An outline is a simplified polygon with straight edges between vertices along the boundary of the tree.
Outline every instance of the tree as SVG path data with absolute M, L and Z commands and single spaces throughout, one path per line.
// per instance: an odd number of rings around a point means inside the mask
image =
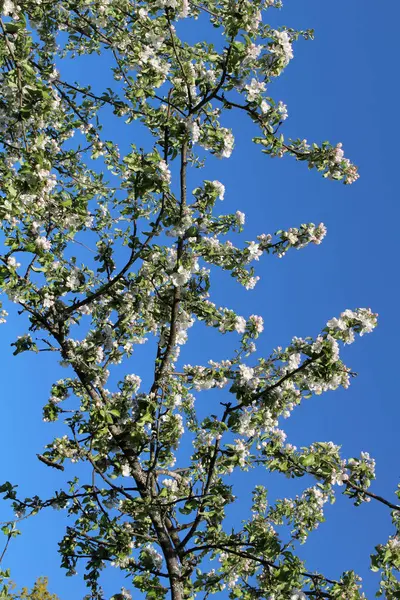
M 38 578 L 30 593 L 27 588 L 23 588 L 20 592 L 14 592 L 15 584 L 7 580 L 10 575 L 6 572 L 0 572 L 0 581 L 3 585 L 0 591 L 0 600 L 59 600 L 57 596 L 52 594 L 48 590 L 48 579 L 45 577 Z
M 254 599 L 361 598 L 359 578 L 350 570 L 336 581 L 306 568 L 296 549 L 324 519 L 324 504 L 334 500 L 337 485 L 357 505 L 373 500 L 389 507 L 396 533 L 372 555 L 372 568 L 382 572 L 380 592 L 388 598 L 400 598 L 395 572 L 400 563 L 399 506 L 369 490 L 374 474 L 374 461 L 367 453 L 345 460 L 334 443 L 318 443 L 299 449 L 288 444 L 280 421 L 306 397 L 349 385 L 352 374 L 339 357 L 340 346 L 374 330 L 378 317 L 369 309 L 346 310 L 328 322 L 317 338 L 293 339 L 288 347 L 274 349 L 268 357 L 258 356 L 255 342 L 264 329 L 261 316 L 245 317 L 213 303 L 211 282 L 222 268 L 247 290 L 258 282 L 252 265 L 263 253 L 282 257 L 290 250 L 321 243 L 326 233 L 325 225 L 305 224 L 234 245 L 245 224 L 244 213 L 220 215 L 216 205 L 224 196 L 224 184 L 200 176 L 209 160 L 229 158 L 234 147 L 234 133 L 223 125 L 226 112 L 247 116 L 255 127 L 254 141 L 266 156 L 291 157 L 319 171 L 324 177 L 350 184 L 358 178 L 356 167 L 345 157 L 341 144 L 310 144 L 300 139 L 285 139 L 281 131 L 287 115 L 287 106 L 268 95 L 267 86 L 292 60 L 294 41 L 312 38 L 314 32 L 272 28 L 264 24 L 270 10 L 281 7 L 281 0 L 68 0 L 3 0 L 1 27 L 0 155 L 2 232 L 1 288 L 27 323 L 27 333 L 14 341 L 15 352 L 57 352 L 68 374 L 53 385 L 43 418 L 64 421 L 66 434 L 53 440 L 37 458 L 52 469 L 63 471 L 67 462 L 86 464 L 86 480 L 75 478 L 51 497 L 20 498 L 16 485 L 6 482 L 1 488 L 20 520 L 52 506 L 65 509 L 72 519 L 60 543 L 61 562 L 68 574 L 74 574 L 78 563 L 85 563 L 88 598 L 103 599 L 99 576 L 110 563 L 128 576 L 129 585 L 152 599 L 208 598 L 226 588 L 230 598 Z M 267 504 L 267 490 L 259 484 L 253 491 L 252 517 L 230 531 L 223 528 L 226 508 L 236 501 L 228 475 L 255 467 L 315 481 L 298 497 Z M 240 338 L 231 359 L 187 366 L 182 351 L 194 322 Z M 69 76 L 72 58 L 98 54 L 113 77 L 113 85 L 100 90 Z M 133 348 L 148 342 L 155 356 L 143 377 L 153 373 L 150 388 L 143 389 L 141 377 L 131 371 Z M 121 153 L 117 142 L 102 132 L 113 113 L 113 129 L 144 146 Z M 206 42 L 186 43 L 185 26 L 195 18 L 211 33 Z M 209 415 L 199 418 L 197 396 L 207 389 L 220 390 L 220 404 L 204 402 Z M 184 458 L 177 450 L 182 438 L 193 445 L 193 454 Z M 286 525 L 292 530 L 288 544 L 280 533 Z M 220 561 L 217 570 L 208 570 L 210 556 Z M 199 182 L 193 192 L 188 186 L 188 174 Z M 114 385 L 115 364 L 125 372 Z M 131 598 L 127 588 L 113 598 Z

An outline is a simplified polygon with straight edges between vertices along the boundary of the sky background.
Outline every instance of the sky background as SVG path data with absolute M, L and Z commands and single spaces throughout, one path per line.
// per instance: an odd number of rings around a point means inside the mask
M 216 285 L 212 299 L 218 304 L 229 305 L 245 316 L 256 314 L 264 316 L 265 330 L 259 342 L 260 353 L 267 356 L 276 345 L 287 345 L 293 336 L 316 336 L 329 319 L 347 308 L 370 307 L 379 314 L 379 328 L 343 351 L 344 360 L 359 376 L 347 391 L 342 390 L 306 400 L 284 424 L 290 442 L 299 446 L 316 441 L 332 441 L 342 445 L 344 457 L 352 457 L 367 449 L 377 462 L 377 479 L 371 490 L 391 499 L 399 480 L 398 439 L 400 412 L 397 388 L 399 327 L 398 226 L 400 215 L 397 190 L 399 121 L 396 107 L 399 103 L 397 26 L 400 16 L 400 4 L 394 0 L 378 4 L 370 0 L 337 0 L 328 3 L 317 0 L 287 0 L 282 11 L 269 10 L 270 24 L 315 29 L 315 42 L 299 42 L 294 46 L 295 59 L 270 89 L 271 96 L 288 104 L 289 116 L 282 129 L 286 136 L 316 141 L 342 142 L 346 155 L 359 166 L 361 178 L 352 187 L 328 181 L 290 158 L 269 159 L 250 141 L 254 131 L 251 124 L 234 116 L 236 148 L 230 161 L 212 161 L 204 179 L 219 179 L 227 186 L 223 212 L 245 211 L 247 218 L 244 239 L 309 222 L 324 222 L 329 232 L 322 245 L 291 252 L 284 258 L 263 257 L 257 269 L 261 279 L 255 290 L 246 292 L 222 275 Z M 41 410 L 48 397 L 51 384 L 67 373 L 55 365 L 51 354 L 12 356 L 11 342 L 25 329 L 14 315 L 1 329 L 0 355 L 3 372 L 1 388 L 2 418 L 0 481 L 19 483 L 22 494 L 47 494 L 63 485 L 63 475 L 42 465 L 35 456 L 63 428 L 41 422 Z M 373 502 L 354 509 L 350 500 L 339 496 L 337 503 L 326 510 L 327 522 L 312 534 L 301 552 L 311 570 L 321 570 L 330 578 L 338 577 L 344 569 L 354 569 L 363 577 L 367 596 L 373 598 L 379 578 L 369 572 L 369 556 L 377 543 L 385 542 L 392 532 L 389 509 Z M 64 528 L 61 515 L 53 511 L 25 521 L 22 536 L 11 544 L 4 562 L 19 585 L 31 585 L 38 576 L 48 575 L 51 590 L 65 600 L 85 595 L 81 577 L 65 579 L 56 550 Z M 231 478 L 241 491 L 240 504 L 229 513 L 229 523 L 239 522 L 255 484 L 262 483 L 270 489 L 270 499 L 294 494 L 306 486 L 306 482 L 293 482 L 279 476 L 256 471 Z M 226 339 L 198 329 L 184 362 L 219 360 L 230 356 Z M 132 370 L 145 378 L 147 353 L 134 355 Z M 105 581 L 106 596 L 116 592 L 116 571 L 110 571 Z M 104 70 L 92 70 L 93 85 L 100 92 Z M 74 65 L 75 77 L 83 83 L 87 70 Z M 0 504 L 0 519 L 10 518 L 6 505 Z M 195 34 L 201 39 L 201 27 Z

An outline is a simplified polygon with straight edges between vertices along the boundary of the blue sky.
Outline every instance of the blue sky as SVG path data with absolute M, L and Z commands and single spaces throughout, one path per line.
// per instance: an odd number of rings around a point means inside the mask
M 345 152 L 359 167 L 361 179 L 350 187 L 325 180 L 289 158 L 271 160 L 250 142 L 253 127 L 244 120 L 235 118 L 237 148 L 229 161 L 212 161 L 206 177 L 223 181 L 227 189 L 223 212 L 245 211 L 248 220 L 244 239 L 307 222 L 325 222 L 329 233 L 321 246 L 291 252 L 284 258 L 264 257 L 257 268 L 261 279 L 254 292 L 242 291 L 224 276 L 216 284 L 213 301 L 230 305 L 244 315 L 261 314 L 266 326 L 258 348 L 266 356 L 274 346 L 287 344 L 293 336 L 317 335 L 328 319 L 347 308 L 370 307 L 380 315 L 378 329 L 343 351 L 345 360 L 359 375 L 349 389 L 306 400 L 285 425 L 289 441 L 299 446 L 316 441 L 332 441 L 343 445 L 343 456 L 356 456 L 365 449 L 377 460 L 377 479 L 372 490 L 391 499 L 399 480 L 397 431 L 400 415 L 397 388 L 399 323 L 398 316 L 398 224 L 400 215 L 397 190 L 399 122 L 396 107 L 400 96 L 396 75 L 398 68 L 397 26 L 400 16 L 400 5 L 393 0 L 378 4 L 369 0 L 322 2 L 318 0 L 286 0 L 283 11 L 270 11 L 270 24 L 315 29 L 315 42 L 299 42 L 295 47 L 295 59 L 271 88 L 271 96 L 288 104 L 289 116 L 283 130 L 286 135 L 316 141 L 342 142 Z M 48 493 L 62 485 L 63 476 L 39 463 L 35 456 L 60 428 L 41 422 L 41 407 L 45 403 L 51 384 L 66 373 L 57 367 L 51 354 L 13 356 L 9 345 L 25 328 L 14 315 L 1 330 L 0 354 L 3 367 L 2 392 L 2 426 L 0 480 L 18 482 L 24 494 Z M 336 504 L 328 508 L 326 521 L 301 550 L 311 569 L 321 569 L 329 577 L 338 577 L 343 570 L 353 568 L 364 577 L 366 596 L 373 597 L 378 578 L 368 571 L 369 555 L 377 543 L 384 542 L 391 531 L 389 509 L 373 503 L 355 509 L 347 498 L 339 498 Z M 22 536 L 11 544 L 5 561 L 19 585 L 31 585 L 37 576 L 48 575 L 51 589 L 63 600 L 84 596 L 81 578 L 66 579 L 60 570 L 56 544 L 63 534 L 63 518 L 53 511 L 25 522 Z M 238 520 L 256 482 L 270 487 L 271 498 L 297 493 L 299 486 L 278 476 L 252 472 L 234 479 L 241 492 L 241 509 L 228 515 L 232 522 Z M 212 337 L 212 357 L 210 353 L 210 335 L 198 334 L 184 362 L 225 358 L 227 345 Z M 146 374 L 145 353 L 135 358 L 134 373 Z M 113 571 L 106 579 L 106 591 L 115 592 Z M 100 87 L 100 69 L 92 73 L 95 82 Z M 0 503 L 0 520 L 10 515 Z M 84 68 L 75 76 L 83 81 Z

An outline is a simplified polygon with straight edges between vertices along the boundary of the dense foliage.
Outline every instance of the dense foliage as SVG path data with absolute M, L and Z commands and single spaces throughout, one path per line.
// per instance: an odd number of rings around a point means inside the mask
M 100 577 L 109 565 L 127 574 L 127 585 L 112 598 L 130 598 L 134 588 L 150 599 L 207 598 L 220 592 L 242 600 L 328 598 L 355 600 L 362 597 L 358 576 L 349 570 L 337 582 L 307 567 L 297 555 L 298 546 L 324 519 L 324 505 L 334 500 L 337 487 L 357 505 L 372 500 L 388 505 L 396 530 L 372 557 L 372 568 L 382 572 L 380 592 L 388 598 L 400 597 L 395 571 L 400 566 L 399 506 L 369 491 L 375 463 L 366 452 L 347 460 L 333 443 L 317 443 L 299 449 L 288 443 L 281 423 L 305 397 L 349 385 L 352 374 L 339 357 L 340 347 L 373 330 L 378 318 L 370 309 L 347 310 L 328 321 L 317 338 L 296 339 L 260 358 L 255 345 L 264 328 L 262 316 L 242 315 L 213 303 L 212 282 L 222 268 L 247 289 L 255 288 L 258 278 L 253 265 L 263 253 L 282 257 L 290 250 L 321 243 L 327 230 L 323 224 L 304 224 L 234 245 L 245 225 L 244 212 L 222 215 L 216 206 L 224 197 L 224 183 L 201 176 L 209 160 L 229 158 L 235 146 L 234 132 L 223 125 L 226 111 L 247 115 L 258 132 L 253 140 L 266 155 L 302 161 L 325 177 L 351 184 L 358 178 L 356 167 L 345 157 L 341 144 L 310 144 L 304 139 L 285 139 L 281 127 L 288 114 L 286 104 L 269 96 L 268 84 L 281 74 L 293 56 L 293 45 L 299 38 L 312 39 L 312 31 L 276 30 L 265 24 L 269 11 L 282 6 L 277 0 L 3 0 L 0 42 L 0 209 L 2 221 L 1 288 L 28 324 L 26 334 L 15 340 L 14 353 L 51 351 L 59 354 L 67 375 L 53 384 L 43 419 L 65 423 L 65 435 L 55 438 L 37 458 L 52 469 L 64 471 L 66 463 L 81 463 L 78 475 L 48 499 L 37 489 L 30 498 L 20 497 L 15 483 L 5 483 L 1 489 L 16 513 L 16 522 L 49 507 L 64 509 L 71 517 L 58 551 L 67 574 L 74 574 L 78 563 L 85 563 L 88 598 L 103 599 Z M 223 526 L 227 508 L 238 501 L 230 474 L 255 468 L 271 471 L 312 482 L 301 495 L 268 504 L 265 486 L 254 487 L 252 514 L 232 530 Z M 185 344 L 195 322 L 237 338 L 237 349 L 229 360 L 185 365 Z M 71 59 L 99 54 L 102 73 L 109 70 L 114 82 L 94 87 L 72 76 Z M 134 347 L 147 343 L 154 348 L 154 359 L 144 373 L 132 373 Z M 187 43 L 184 31 L 196 18 L 214 42 Z M 118 134 L 139 141 L 126 154 L 119 152 Z M 220 390 L 220 403 L 207 404 L 205 390 Z M 199 184 L 192 192 L 187 183 L 190 168 L 198 174 Z M 2 528 L 8 540 L 18 533 L 11 522 Z M 182 439 L 191 453 L 178 451 Z M 140 385 L 153 372 L 151 386 Z M 211 569 L 210 558 L 217 559 L 217 568 Z
M 44 577 L 40 577 L 35 583 L 31 591 L 24 587 L 20 592 L 15 590 L 15 584 L 9 580 L 9 573 L 5 572 L 0 572 L 0 582 L 2 585 L 0 592 L 0 600 L 59 600 L 57 596 L 48 592 L 48 580 Z

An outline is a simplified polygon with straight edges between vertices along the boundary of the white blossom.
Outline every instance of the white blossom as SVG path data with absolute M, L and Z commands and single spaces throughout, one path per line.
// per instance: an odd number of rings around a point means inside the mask
M 262 100 L 261 105 L 260 103 L 261 112 L 264 114 L 268 112 L 271 108 L 271 106 L 266 100 Z
M 15 269 L 21 266 L 21 263 L 18 263 L 15 257 L 13 256 L 9 256 L 7 260 L 7 265 L 12 268 L 16 268 Z
M 169 499 L 173 501 L 177 499 L 178 484 L 176 480 L 172 479 L 168 478 L 170 479 L 163 479 L 162 483 L 166 489 L 167 487 L 169 494 Z
M 50 250 L 52 245 L 50 240 L 43 236 L 41 238 L 40 236 L 36 238 L 35 243 L 38 249 L 47 251 Z
M 252 289 L 254 289 L 255 285 L 256 285 L 260 278 L 257 276 L 255 277 L 250 277 L 247 282 L 246 280 L 245 287 L 247 290 Z
M 247 57 L 252 60 L 256 59 L 260 56 L 263 46 L 252 43 L 251 43 L 247 46 L 246 51 Z
M 126 461 L 122 466 L 121 473 L 123 477 L 131 477 L 131 470 L 129 465 Z
M 285 66 L 286 66 L 293 57 L 293 51 L 291 42 L 287 31 L 273 31 L 276 41 L 276 42 L 271 48 L 271 52 L 282 58 Z
M 236 211 L 235 216 L 237 221 L 240 226 L 243 226 L 245 223 L 245 215 L 244 213 L 240 211 Z
M 182 7 L 180 12 L 180 16 L 181 18 L 185 18 L 189 16 L 189 0 L 182 0 Z
M 215 180 L 211 182 L 214 188 L 218 194 L 219 199 L 222 201 L 224 200 L 225 190 L 225 186 L 220 182 L 216 180 Z
M 43 307 L 46 308 L 51 308 L 53 305 L 54 307 L 55 301 L 54 296 L 53 296 L 49 294 L 45 294 L 43 301 Z
M 235 329 L 237 332 L 241 334 L 245 332 L 246 328 L 246 321 L 243 317 L 239 316 L 237 316 L 235 322 Z
M 247 459 L 250 453 L 249 449 L 248 449 L 243 440 L 237 439 L 239 440 L 235 440 L 234 449 L 235 452 L 237 456 L 240 467 L 244 467 L 246 463 L 246 459 Z
M 192 144 L 194 145 L 199 141 L 201 133 L 201 129 L 197 121 L 191 120 L 190 119 L 187 123 L 187 127 L 190 135 L 191 137 Z
M 150 544 L 146 544 L 142 551 L 146 556 L 150 558 L 154 566 L 154 568 L 159 569 L 161 568 L 163 561 L 163 559 L 160 553 Z
M 253 388 L 255 388 L 259 382 L 259 379 L 255 375 L 254 368 L 249 367 L 243 364 L 239 366 L 240 379 L 239 380 L 241 385 Z
M 287 106 L 281 101 L 280 100 L 276 108 L 276 109 L 280 117 L 280 120 L 283 121 L 287 119 L 288 117 L 288 113 Z
M 140 377 L 138 375 L 134 374 L 129 374 L 125 376 L 125 382 L 130 386 L 136 391 L 138 390 L 140 386 L 142 381 Z
M 73 290 L 77 289 L 80 285 L 79 269 L 75 268 L 69 273 L 69 274 L 66 280 L 66 285 L 69 289 Z
M 2 13 L 6 16 L 12 15 L 12 14 L 16 12 L 16 6 L 12 0 L 4 0 L 3 3 Z
M 191 276 L 191 270 L 187 269 L 185 269 L 181 264 L 178 268 L 177 272 L 173 273 L 171 276 L 171 280 L 174 286 L 176 287 L 180 287 L 186 284 L 190 278 Z
M 162 159 L 159 163 L 158 166 L 161 173 L 161 178 L 164 182 L 169 184 L 171 181 L 171 173 L 166 162 Z
M 257 79 L 253 78 L 250 83 L 245 86 L 246 92 L 247 90 L 247 99 L 250 103 L 254 101 L 264 92 L 266 88 L 266 84 L 263 82 L 258 81 Z
M 249 243 L 248 247 L 249 257 L 249 261 L 254 260 L 259 260 L 259 258 L 262 254 L 262 250 L 260 247 L 260 245 L 253 241 Z
M 249 318 L 249 320 L 254 327 L 257 333 L 259 334 L 263 332 L 264 328 L 264 322 L 262 316 L 252 315 Z
M 343 160 L 344 156 L 344 152 L 342 148 L 342 144 L 340 143 L 336 145 L 334 162 L 339 163 Z
M 221 158 L 229 158 L 231 155 L 233 150 L 234 144 L 234 137 L 231 131 L 225 128 L 221 128 L 221 132 L 223 135 L 223 147 L 221 151 L 217 153 L 217 156 Z
M 342 486 L 349 479 L 349 475 L 343 471 L 339 471 L 335 470 L 332 472 L 331 479 L 331 484 L 333 485 L 338 484 L 336 485 Z

